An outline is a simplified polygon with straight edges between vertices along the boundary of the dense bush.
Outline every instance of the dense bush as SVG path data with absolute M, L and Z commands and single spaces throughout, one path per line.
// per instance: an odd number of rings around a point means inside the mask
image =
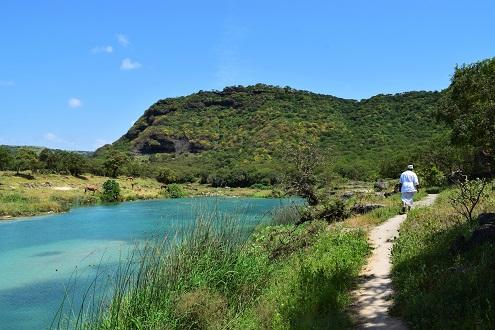
M 5 170 L 12 169 L 13 167 L 14 157 L 13 153 L 11 149 L 6 147 L 0 146 L 0 170 Z
M 168 184 L 166 188 L 167 196 L 171 198 L 181 198 L 185 196 L 186 194 L 184 190 L 180 184 Z
M 103 189 L 101 196 L 102 201 L 111 203 L 120 201 L 121 198 L 120 193 L 120 188 L 119 183 L 114 180 L 108 180 L 104 182 L 102 187 Z
M 418 175 L 421 179 L 420 185 L 425 187 L 442 186 L 446 184 L 446 179 L 445 174 L 441 171 L 434 165 L 430 166 L 432 167 L 422 169 L 418 171 Z
M 156 178 L 157 181 L 161 183 L 167 184 L 172 183 L 177 181 L 177 175 L 171 170 L 167 168 L 162 168 Z
M 306 208 L 302 215 L 300 222 L 303 222 L 315 220 L 323 220 L 327 222 L 332 222 L 341 221 L 349 217 L 351 213 L 344 202 L 339 199 L 331 199 L 325 201 L 314 207 L 310 208 Z

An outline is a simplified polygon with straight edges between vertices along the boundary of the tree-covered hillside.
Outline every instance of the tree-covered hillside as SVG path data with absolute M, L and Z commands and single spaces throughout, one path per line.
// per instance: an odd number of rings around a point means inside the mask
M 114 150 L 122 150 L 149 157 L 151 161 L 160 162 L 180 172 L 190 169 L 193 173 L 218 171 L 222 168 L 276 172 L 283 166 L 283 154 L 290 148 L 303 142 L 315 143 L 326 157 L 325 168 L 336 171 L 349 177 L 376 176 L 383 161 L 414 151 L 420 150 L 431 140 L 446 133 L 446 129 L 435 121 L 433 113 L 441 92 L 412 92 L 393 95 L 378 95 L 369 99 L 357 101 L 292 89 L 258 84 L 253 86 L 228 87 L 221 91 L 200 92 L 188 96 L 161 100 L 152 105 L 137 121 L 129 131 L 111 146 L 106 146 L 97 151 L 100 156 Z

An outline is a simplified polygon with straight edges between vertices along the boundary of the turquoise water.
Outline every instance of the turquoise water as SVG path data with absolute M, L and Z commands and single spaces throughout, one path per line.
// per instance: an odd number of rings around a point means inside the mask
M 112 267 L 138 241 L 162 235 L 171 237 L 181 228 L 192 224 L 199 210 L 214 209 L 229 214 L 242 214 L 243 221 L 253 226 L 264 220 L 274 208 L 291 203 L 291 200 L 275 199 L 192 198 L 185 199 L 141 201 L 108 206 L 99 206 L 75 209 L 68 213 L 63 214 L 0 222 L 0 328 L 5 330 L 46 329 L 50 324 L 62 300 L 71 278 L 78 277 L 78 285 L 88 284 L 90 279 L 94 278 L 98 267 Z

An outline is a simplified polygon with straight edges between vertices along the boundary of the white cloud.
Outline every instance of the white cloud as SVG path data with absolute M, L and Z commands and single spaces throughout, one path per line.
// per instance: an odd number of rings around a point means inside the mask
M 127 36 L 123 34 L 117 34 L 117 40 L 121 46 L 126 47 L 131 44 Z
M 143 66 L 142 65 L 142 64 L 136 61 L 132 61 L 130 58 L 126 58 L 122 60 L 120 67 L 121 70 L 130 70 L 137 69 Z
M 6 87 L 10 87 L 15 86 L 15 82 L 10 80 L 0 80 L 0 86 Z
M 83 105 L 82 101 L 78 98 L 73 97 L 68 100 L 68 106 L 71 108 L 78 108 L 83 106 Z
M 105 53 L 109 54 L 113 52 L 113 47 L 109 45 L 105 46 L 94 47 L 91 51 L 91 52 L 95 54 L 101 53 Z

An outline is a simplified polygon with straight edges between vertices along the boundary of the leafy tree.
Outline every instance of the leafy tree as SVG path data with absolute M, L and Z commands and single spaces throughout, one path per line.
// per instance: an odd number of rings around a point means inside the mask
M 475 147 L 478 155 L 478 160 L 483 162 L 489 168 L 493 159 L 495 144 L 495 135 L 493 131 L 495 127 L 495 57 L 469 65 L 464 65 L 456 68 L 449 87 L 441 100 L 438 110 L 438 117 L 452 127 L 451 139 L 454 144 L 458 145 Z M 491 168 L 487 169 L 491 172 Z
M 117 181 L 113 180 L 108 180 L 103 183 L 103 190 L 102 195 L 101 197 L 102 201 L 111 203 L 114 202 L 118 202 L 120 199 L 120 187 Z
M 175 172 L 168 168 L 161 168 L 159 173 L 156 178 L 157 181 L 161 183 L 167 184 L 172 183 L 177 181 L 177 176 Z
M 38 157 L 38 159 L 41 163 L 41 167 L 45 169 L 58 172 L 58 167 L 60 164 L 60 160 L 57 153 L 54 151 L 47 148 L 44 148 L 40 153 Z
M 11 168 L 14 160 L 13 153 L 12 153 L 11 149 L 10 149 L 6 147 L 0 146 L 0 170 L 7 170 Z
M 422 186 L 430 187 L 437 186 L 441 186 L 445 184 L 446 182 L 446 178 L 443 172 L 440 170 L 434 165 L 428 168 L 422 169 L 421 169 L 418 174 L 422 181 Z
M 66 153 L 64 159 L 64 163 L 67 170 L 70 174 L 74 176 L 78 176 L 82 174 L 84 171 L 86 167 L 86 160 L 82 155 L 72 152 L 68 153 Z
M 103 164 L 104 167 L 108 176 L 115 178 L 117 177 L 122 169 L 130 160 L 129 156 L 125 153 L 120 151 L 114 151 L 109 154 L 104 161 Z
M 317 196 L 317 188 L 320 182 L 316 172 L 322 158 L 321 153 L 315 145 L 310 143 L 305 143 L 303 144 L 288 150 L 286 158 L 291 167 L 288 171 L 284 179 L 284 183 L 286 190 L 289 194 L 293 194 L 298 195 L 306 199 L 309 205 L 314 206 L 318 204 L 319 200 Z
M 37 154 L 33 150 L 26 148 L 20 148 L 16 151 L 14 160 L 15 164 L 15 168 L 18 174 L 20 171 L 27 170 L 36 171 L 38 168 L 39 163 L 38 160 Z

